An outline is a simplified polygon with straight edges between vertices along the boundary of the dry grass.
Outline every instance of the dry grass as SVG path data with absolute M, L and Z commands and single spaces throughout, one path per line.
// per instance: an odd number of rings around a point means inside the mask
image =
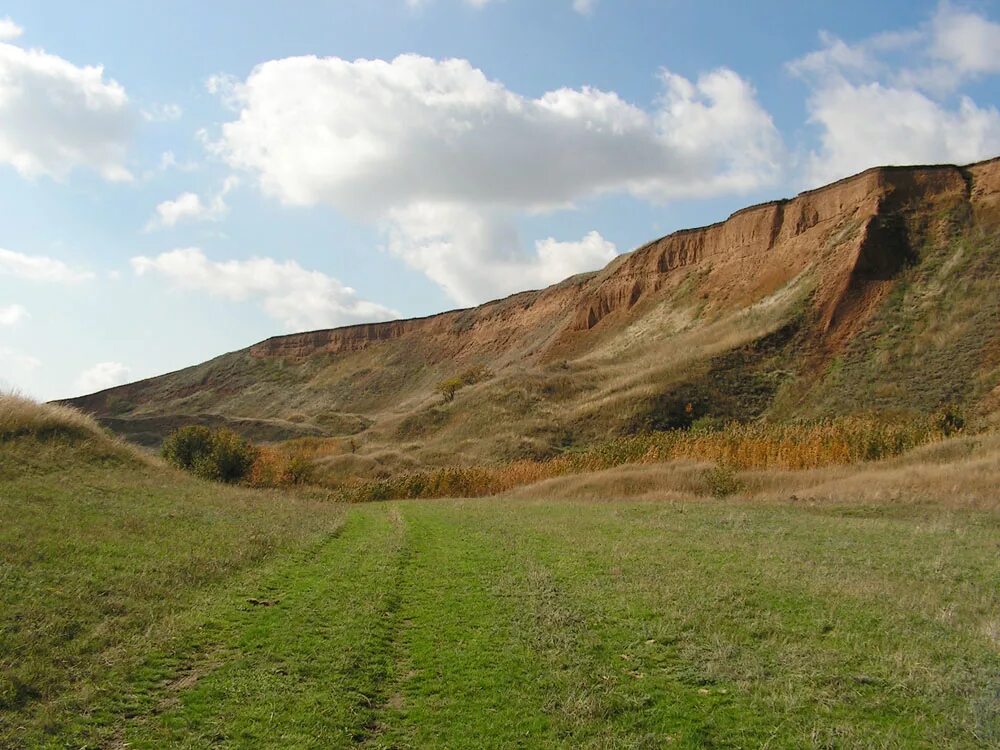
M 0 393 L 0 443 L 24 439 L 48 441 L 61 438 L 85 444 L 92 454 L 146 463 L 156 462 L 154 458 L 140 448 L 112 434 L 103 428 L 91 417 L 72 407 L 54 404 L 40 404 L 29 398 L 16 393 Z
M 739 482 L 738 498 L 753 501 L 865 505 L 875 513 L 894 507 L 927 505 L 995 511 L 1000 508 L 1000 432 L 958 437 L 921 446 L 904 454 L 877 462 L 858 465 L 837 465 L 805 470 L 770 469 L 741 471 L 735 474 Z M 609 469 L 561 476 L 511 490 L 506 496 L 529 499 L 553 500 L 619 501 L 623 499 L 658 501 L 712 496 L 710 464 L 689 460 L 678 460 L 668 463 L 623 465 Z
M 719 431 L 680 430 L 643 434 L 618 439 L 590 449 L 568 453 L 547 461 L 522 460 L 496 465 L 445 468 L 380 479 L 350 481 L 336 488 L 335 498 L 349 502 L 374 501 L 403 498 L 466 497 L 498 494 L 526 485 L 557 477 L 600 471 L 629 464 L 660 464 L 681 459 L 712 463 L 733 470 L 767 469 L 774 470 L 802 470 L 872 461 L 899 455 L 918 446 L 942 440 L 945 436 L 937 420 L 930 418 L 894 422 L 872 418 L 850 417 L 803 424 L 732 424 Z
M 61 434 L 79 437 L 105 437 L 105 433 L 92 418 L 71 407 L 51 404 L 40 404 L 26 397 L 13 393 L 0 393 L 0 439 L 4 439 L 28 435 L 38 437 L 45 437 L 55 434 Z

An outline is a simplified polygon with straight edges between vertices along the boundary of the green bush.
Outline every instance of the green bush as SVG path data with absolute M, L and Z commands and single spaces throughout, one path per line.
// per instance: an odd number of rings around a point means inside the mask
M 732 468 L 725 466 L 718 466 L 705 472 L 704 476 L 708 489 L 713 496 L 720 499 L 724 498 L 739 492 L 742 488 L 742 484 Z
M 259 453 L 250 441 L 227 429 L 212 430 L 202 426 L 189 426 L 176 430 L 163 444 L 162 455 L 168 463 L 191 472 L 203 478 L 228 483 L 238 482 L 248 476 Z
M 962 431 L 965 426 L 965 419 L 961 412 L 953 407 L 949 408 L 937 414 L 935 418 L 935 425 L 947 438 Z
M 207 427 L 199 425 L 192 425 L 177 429 L 164 441 L 161 451 L 163 458 L 172 465 L 188 471 L 194 471 L 196 463 L 211 452 L 213 437 L 213 431 Z

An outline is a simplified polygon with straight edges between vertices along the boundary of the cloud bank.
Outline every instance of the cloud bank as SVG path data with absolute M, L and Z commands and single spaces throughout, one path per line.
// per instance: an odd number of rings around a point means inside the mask
M 980 77 L 1000 72 L 1000 26 L 977 14 L 944 3 L 927 23 L 916 29 L 878 35 L 852 45 L 827 33 L 821 34 L 822 48 L 789 64 L 789 70 L 809 84 L 811 91 L 807 103 L 810 122 L 819 129 L 819 147 L 808 154 L 805 178 L 811 187 L 881 164 L 968 163 L 1000 154 L 1000 114 L 995 107 L 982 107 L 958 91 L 960 86 Z
M 130 368 L 121 363 L 112 361 L 99 363 L 85 370 L 80 374 L 75 382 L 75 389 L 81 393 L 91 393 L 107 389 L 128 382 L 130 375 Z
M 163 276 L 182 289 L 206 292 L 210 295 L 234 301 L 256 300 L 269 316 L 278 320 L 290 331 L 321 328 L 398 318 L 397 312 L 381 305 L 361 299 L 355 290 L 320 272 L 306 270 L 294 261 L 280 262 L 270 258 L 254 258 L 249 260 L 211 261 L 199 248 L 182 248 L 163 253 L 153 257 L 140 256 L 132 258 L 131 265 L 137 275 L 153 273 Z
M 661 93 L 652 110 L 642 109 L 612 93 L 591 88 L 554 90 L 534 99 L 515 93 L 463 60 L 439 60 L 405 54 L 391 61 L 301 57 L 270 61 L 256 67 L 247 80 L 217 92 L 237 111 L 237 118 L 224 124 L 213 150 L 231 166 L 254 175 L 263 191 L 290 205 L 330 205 L 350 216 L 383 226 L 389 250 L 439 283 L 455 300 L 469 304 L 522 287 L 525 278 L 544 284 L 558 280 L 552 273 L 586 270 L 607 259 L 586 239 L 574 244 L 587 250 L 571 256 L 568 248 L 558 264 L 521 245 L 513 220 L 520 213 L 551 211 L 585 198 L 621 192 L 653 200 L 748 191 L 773 182 L 780 175 L 783 152 L 781 139 L 750 84 L 731 70 L 719 69 L 692 81 L 664 70 L 660 75 Z M 482 269 L 470 278 L 463 270 Z
M 8 42 L 20 36 L 21 30 L 8 19 L 0 20 L 0 164 L 8 164 L 23 176 L 30 178 L 46 176 L 61 180 L 76 168 L 90 168 L 110 181 L 127 181 L 133 178 L 126 164 L 126 157 L 135 122 L 124 88 L 113 80 L 106 79 L 102 66 L 78 66 L 60 57 L 35 49 L 26 49 Z

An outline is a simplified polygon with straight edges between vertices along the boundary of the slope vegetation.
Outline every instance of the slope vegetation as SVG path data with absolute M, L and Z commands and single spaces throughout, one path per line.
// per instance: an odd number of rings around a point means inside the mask
M 111 436 L 86 416 L 65 407 L 40 406 L 22 398 L 0 395 L 0 598 L 0 747 L 66 747 L 68 726 L 85 718 L 99 725 L 107 716 L 91 715 L 100 696 L 131 700 L 120 688 L 122 675 L 137 669 L 148 653 L 186 634 L 186 619 L 233 584 L 247 586 L 248 596 L 269 596 L 255 587 L 255 576 L 278 560 L 322 542 L 339 527 L 343 514 L 329 506 L 200 482 L 172 470 Z
M 603 270 L 477 307 L 428 317 L 277 337 L 185 370 L 75 399 L 71 402 L 133 440 L 155 445 L 172 427 L 191 422 L 226 424 L 261 440 L 338 437 L 344 449 L 330 463 L 330 471 L 351 474 L 487 460 L 544 457 L 615 434 L 683 426 L 698 418 L 787 420 L 873 411 L 928 414 L 946 408 L 960 409 L 976 423 L 996 422 L 1000 399 L 1000 159 L 972 165 L 876 168 L 798 197 L 743 209 L 718 225 L 674 233 L 620 257 Z M 479 373 L 448 402 L 435 393 L 436 383 L 470 372 Z

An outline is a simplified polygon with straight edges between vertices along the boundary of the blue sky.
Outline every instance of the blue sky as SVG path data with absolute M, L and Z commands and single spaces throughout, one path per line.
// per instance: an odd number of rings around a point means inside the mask
M 346 0 L 342 2 L 7 2 L 0 5 L 0 381 L 42 399 L 73 395 L 169 371 L 280 333 L 440 311 L 551 283 L 675 229 L 714 222 L 746 204 L 786 196 L 879 163 L 967 162 L 1000 154 L 1000 8 L 996 2 L 702 2 L 579 0 Z

